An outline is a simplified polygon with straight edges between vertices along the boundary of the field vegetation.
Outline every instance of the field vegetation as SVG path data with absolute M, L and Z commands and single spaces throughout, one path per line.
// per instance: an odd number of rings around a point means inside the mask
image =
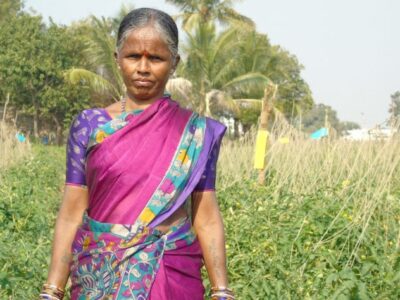
M 398 287 L 400 283 L 400 169 L 399 139 L 370 142 L 352 142 L 340 140 L 308 141 L 298 134 L 279 125 L 271 136 L 265 185 L 257 185 L 257 174 L 252 168 L 254 134 L 250 133 L 239 141 L 225 140 L 221 149 L 218 170 L 218 197 L 226 227 L 229 277 L 239 299 L 398 299 L 400 295 Z M 61 197 L 65 168 L 64 163 L 65 151 L 63 147 L 35 145 L 33 149 L 34 156 L 10 168 L 0 185 L 2 200 L 0 204 L 0 221 L 3 225 L 0 232 L 0 299 L 34 299 L 47 273 L 54 222 Z M 282 143 L 282 136 L 290 136 L 289 143 Z
M 253 135 L 249 135 L 240 142 L 226 141 L 220 155 L 219 174 L 219 197 L 227 228 L 228 238 L 229 268 L 232 282 L 241 299 L 398 299 L 400 295 L 400 187 L 400 156 L 397 149 L 400 145 L 399 139 L 364 142 L 353 142 L 337 139 L 314 141 L 305 138 L 287 127 L 278 126 L 271 140 L 266 171 L 266 183 L 263 187 L 256 184 L 257 175 L 252 169 Z M 289 144 L 282 142 L 284 137 L 291 136 Z
M 17 132 L 16 128 L 0 120 L 0 170 L 5 170 L 25 158 L 31 153 L 31 146 L 29 142 L 24 142 L 22 143 L 17 140 L 15 136 Z M 2 172 L 0 171 L 0 177 Z

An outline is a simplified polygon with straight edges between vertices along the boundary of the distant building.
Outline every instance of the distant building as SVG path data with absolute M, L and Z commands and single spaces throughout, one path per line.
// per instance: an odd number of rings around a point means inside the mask
M 230 117 L 231 118 L 224 117 L 220 117 L 218 120 L 222 123 L 227 126 L 227 133 L 230 135 L 234 135 L 235 133 L 235 122 L 234 118 Z M 239 122 L 237 127 L 238 133 L 237 131 L 237 136 L 240 136 L 244 134 L 243 127 L 243 125 Z
M 351 140 L 359 141 L 368 140 L 374 140 L 387 139 L 393 136 L 395 132 L 395 131 L 389 128 L 383 128 L 378 126 L 372 129 L 368 129 L 364 128 L 360 129 L 355 129 L 347 131 L 347 134 L 343 136 L 344 139 Z

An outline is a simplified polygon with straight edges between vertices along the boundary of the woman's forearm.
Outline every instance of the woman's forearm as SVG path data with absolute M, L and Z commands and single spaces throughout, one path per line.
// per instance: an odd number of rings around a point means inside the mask
M 82 218 L 84 211 L 87 207 L 87 190 L 80 188 L 66 185 L 65 188 L 63 201 L 57 216 L 52 245 L 52 252 L 48 275 L 47 282 L 55 285 L 61 288 L 64 288 L 68 279 L 70 270 L 69 270 L 71 259 L 72 259 L 71 250 L 72 243 L 78 228 L 82 222 Z
M 218 205 L 215 193 L 214 191 L 207 191 L 209 192 L 192 193 L 193 207 L 193 225 L 198 237 L 203 254 L 205 264 L 210 280 L 212 286 L 217 287 L 227 287 L 228 285 L 226 262 L 225 239 L 224 227 L 221 214 Z
M 67 282 L 69 274 L 69 268 L 71 260 L 71 247 L 73 239 L 79 226 L 79 223 L 73 223 L 69 221 L 64 219 L 59 215 L 56 222 L 55 230 L 53 240 L 52 254 L 51 259 L 47 281 L 49 283 L 51 283 L 61 288 L 64 288 Z
M 214 215 L 214 220 L 207 223 L 207 225 L 198 228 L 197 231 L 198 237 L 202 250 L 205 264 L 210 280 L 211 286 L 218 287 L 227 287 L 228 285 L 226 263 L 225 240 L 224 230 L 223 225 L 222 219 L 218 213 L 219 217 Z

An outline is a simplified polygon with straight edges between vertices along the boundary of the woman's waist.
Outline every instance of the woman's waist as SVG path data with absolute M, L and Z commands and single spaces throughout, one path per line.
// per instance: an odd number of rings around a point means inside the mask
M 140 223 L 128 224 L 112 223 L 102 222 L 90 217 L 86 210 L 83 217 L 83 222 L 81 226 L 81 230 L 91 233 L 95 236 L 97 240 L 102 240 L 102 244 L 110 242 L 117 244 L 119 239 L 121 244 L 125 244 L 130 240 L 129 244 L 133 244 L 132 241 L 139 243 L 148 242 L 151 240 L 165 239 L 166 243 L 166 249 L 174 249 L 182 243 L 186 245 L 190 244 L 194 241 L 196 237 L 192 227 L 191 221 L 187 214 L 179 213 L 180 209 L 176 213 L 159 225 L 154 228 L 150 226 L 142 225 Z

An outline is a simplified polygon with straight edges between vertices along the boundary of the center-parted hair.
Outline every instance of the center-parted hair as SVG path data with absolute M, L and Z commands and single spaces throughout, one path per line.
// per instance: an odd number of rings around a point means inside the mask
M 155 28 L 160 34 L 167 44 L 173 58 L 175 60 L 178 55 L 178 45 L 179 41 L 177 25 L 171 16 L 164 12 L 156 9 L 148 8 L 138 8 L 140 9 L 135 9 L 128 13 L 123 19 L 119 27 L 117 38 L 117 48 L 119 52 L 128 35 L 135 30 L 141 28 L 148 26 L 154 26 Z

